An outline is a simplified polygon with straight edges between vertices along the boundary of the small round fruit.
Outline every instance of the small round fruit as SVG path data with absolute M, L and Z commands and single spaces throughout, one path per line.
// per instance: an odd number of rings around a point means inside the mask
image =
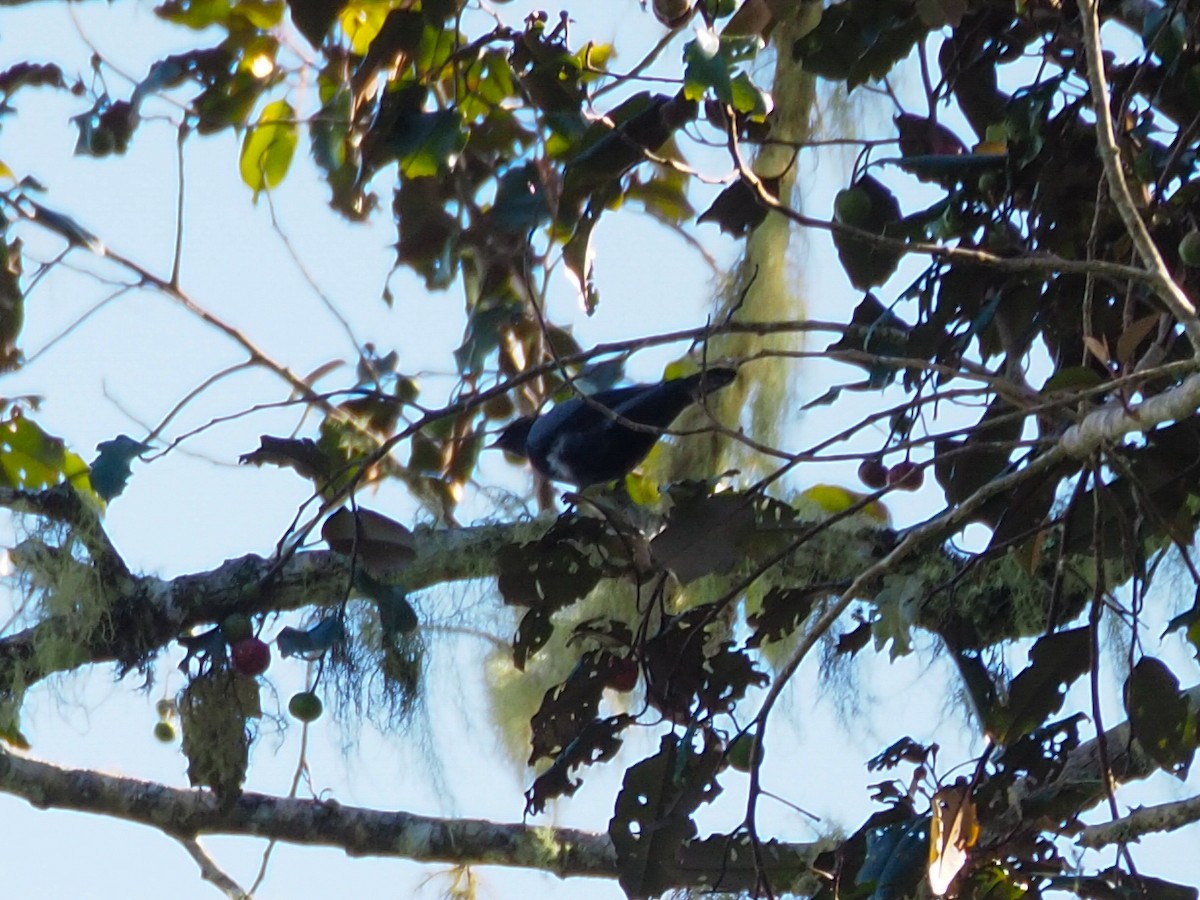
M 221 630 L 223 638 L 230 646 L 253 636 L 253 627 L 249 617 L 240 613 L 234 613 L 227 616 L 221 623 Z
M 914 462 L 906 460 L 893 465 L 887 472 L 887 484 L 897 489 L 911 491 L 916 491 L 922 486 L 924 479 L 923 470 Z
M 885 487 L 888 482 L 888 469 L 879 458 L 869 458 L 863 460 L 858 469 L 858 477 L 865 486 L 875 490 Z
M 161 720 L 168 720 L 177 715 L 177 709 L 175 701 L 163 698 L 156 702 L 156 711 Z
M 270 650 L 268 644 L 253 636 L 239 641 L 231 647 L 231 657 L 233 668 L 240 674 L 251 677 L 259 675 L 266 671 L 270 663 Z
M 514 414 L 515 410 L 515 406 L 511 398 L 505 394 L 501 394 L 485 402 L 482 407 L 484 415 L 489 419 L 495 420 L 506 419 Z
M 1196 230 L 1192 230 L 1181 239 L 1178 246 L 1178 250 L 1180 258 L 1187 266 L 1200 266 L 1200 231 Z
M 990 171 L 983 174 L 979 177 L 977 185 L 980 192 L 986 195 L 1000 194 L 1006 186 L 1004 176 L 998 172 Z
M 299 721 L 309 723 L 320 717 L 323 711 L 323 704 L 319 697 L 311 691 L 303 691 L 295 694 L 290 700 L 288 706 L 289 713 Z
M 855 187 L 839 191 L 835 197 L 834 210 L 835 218 L 840 222 L 854 226 L 862 226 L 868 223 L 872 213 L 873 204 L 870 196 L 866 190 L 860 187 Z
M 614 661 L 613 667 L 606 682 L 607 686 L 619 692 L 630 692 L 636 687 L 638 679 L 638 667 L 635 660 L 626 658 Z
M 726 758 L 733 769 L 743 772 L 749 772 L 755 762 L 761 764 L 764 754 L 763 747 L 759 745 L 755 754 L 755 732 L 743 732 L 736 737 L 727 750 Z
M 174 727 L 167 721 L 160 721 L 154 726 L 153 733 L 155 738 L 159 741 L 165 743 L 170 743 L 174 741 L 176 737 L 176 732 Z

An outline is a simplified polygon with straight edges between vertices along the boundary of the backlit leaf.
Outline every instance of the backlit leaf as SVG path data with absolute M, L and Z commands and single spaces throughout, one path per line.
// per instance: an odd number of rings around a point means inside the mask
M 263 109 L 256 125 L 249 129 L 243 142 L 239 164 L 239 169 L 242 179 L 253 191 L 256 199 L 261 191 L 273 188 L 282 182 L 290 166 L 298 141 L 298 131 L 293 108 L 286 100 L 278 100 Z

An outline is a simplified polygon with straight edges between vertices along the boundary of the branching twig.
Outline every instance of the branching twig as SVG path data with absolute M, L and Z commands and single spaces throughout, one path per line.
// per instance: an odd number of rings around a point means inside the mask
M 1115 140 L 1107 80 L 1105 76 L 1096 0 L 1078 0 L 1089 85 L 1096 122 L 1095 129 L 1098 149 L 1108 185 L 1110 196 L 1147 271 L 1145 279 L 1186 331 L 1195 355 L 1200 359 L 1200 322 L 1194 305 L 1170 274 L 1136 207 L 1123 172 L 1119 149 Z
M 200 869 L 201 877 L 215 886 L 225 894 L 231 900 L 248 900 L 252 895 L 244 890 L 229 876 L 223 871 L 193 837 L 176 837 L 181 845 L 196 862 Z

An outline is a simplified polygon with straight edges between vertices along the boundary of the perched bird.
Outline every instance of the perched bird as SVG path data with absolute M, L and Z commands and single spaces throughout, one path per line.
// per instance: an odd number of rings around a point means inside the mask
M 653 384 L 632 385 L 565 400 L 542 415 L 521 417 L 506 427 L 492 445 L 527 459 L 544 477 L 582 487 L 621 478 L 643 461 L 666 428 L 687 408 L 705 395 L 728 385 L 737 377 L 731 368 L 715 367 L 687 377 Z

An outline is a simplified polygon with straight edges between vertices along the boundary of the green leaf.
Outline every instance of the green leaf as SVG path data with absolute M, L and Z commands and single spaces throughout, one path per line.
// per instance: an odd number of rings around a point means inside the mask
M 21 364 L 21 354 L 17 346 L 17 340 L 24 324 L 24 295 L 21 285 L 22 265 L 20 240 L 15 238 L 9 241 L 0 236 L 0 372 L 15 370 Z
M 1197 728 L 1196 715 L 1187 696 L 1180 691 L 1178 679 L 1163 662 L 1151 657 L 1143 657 L 1135 666 L 1124 686 L 1125 703 L 1133 735 L 1141 746 L 1163 770 L 1181 779 L 1186 779 L 1197 745 Z
M 314 48 L 320 47 L 334 22 L 345 5 L 344 0 L 287 0 L 287 5 L 291 13 L 292 19 L 297 28 Z
M 438 175 L 451 166 L 455 157 L 465 146 L 467 138 L 460 115 L 456 110 L 438 110 L 419 114 L 411 118 L 399 134 L 392 137 L 389 148 L 399 157 L 401 171 L 405 178 L 413 178 Z
M 0 483 L 7 487 L 35 490 L 43 490 L 66 481 L 86 496 L 96 497 L 90 482 L 88 466 L 78 455 L 65 449 L 63 441 L 47 434 L 33 422 L 14 411 L 11 417 L 0 425 Z
M 230 15 L 231 5 L 228 0 L 169 0 L 154 10 L 158 16 L 168 21 L 198 30 L 214 25 L 227 22 Z
M 740 71 L 732 80 L 731 86 L 733 107 L 739 112 L 752 118 L 761 120 L 773 110 L 773 101 L 770 95 L 756 86 L 748 74 Z
M 495 200 L 487 215 L 487 222 L 496 230 L 509 234 L 525 234 L 546 220 L 550 213 L 536 163 L 529 162 L 509 169 L 499 178 Z
M 257 124 L 248 131 L 243 144 L 239 165 L 242 180 L 254 191 L 255 200 L 262 190 L 275 188 L 284 178 L 290 166 L 298 141 L 298 132 L 293 108 L 286 100 L 279 100 L 268 105 L 261 113 Z
M 696 39 L 686 44 L 683 52 L 685 67 L 684 74 L 685 84 L 684 93 L 687 100 L 701 100 L 710 88 L 722 103 L 734 105 L 731 67 L 728 59 L 720 53 L 720 40 L 714 32 L 701 30 Z
M 1008 704 L 1000 716 L 1006 723 L 1001 732 L 993 736 L 997 743 L 1009 745 L 1032 731 L 1061 709 L 1067 687 L 1090 669 L 1090 636 L 1087 626 L 1042 636 L 1030 649 L 1030 664 L 1017 675 L 1010 686 Z
M 620 885 L 630 897 L 657 896 L 680 883 L 680 872 L 676 854 L 680 847 L 696 836 L 698 830 L 691 816 L 703 804 L 711 803 L 721 790 L 714 777 L 724 755 L 719 743 L 708 745 L 699 753 L 690 746 L 689 737 L 663 736 L 658 754 L 632 766 L 627 770 L 609 827 L 609 834 L 616 853 Z
M 891 236 L 901 218 L 899 204 L 893 193 L 873 176 L 867 175 L 854 182 L 851 187 L 839 193 L 835 201 L 835 220 L 879 236 Z M 895 271 L 902 256 L 901 251 L 868 243 L 850 234 L 835 231 L 832 237 L 844 270 L 855 287 L 865 290 L 884 283 Z
M 382 28 L 392 5 L 388 0 L 357 0 L 346 5 L 338 17 L 341 28 L 350 42 L 351 52 L 359 56 L 365 55 L 369 49 L 371 44 Z
M 575 285 L 580 297 L 581 304 L 589 316 L 598 308 L 600 297 L 595 282 L 595 275 L 591 245 L 591 236 L 600 215 L 589 209 L 587 214 L 581 219 L 563 250 L 563 260 L 568 274 Z
M 927 590 L 922 579 L 914 575 L 889 575 L 884 577 L 884 588 L 873 598 L 878 616 L 871 622 L 876 651 L 880 651 L 890 642 L 889 659 L 893 661 L 912 652 L 912 630 Z

